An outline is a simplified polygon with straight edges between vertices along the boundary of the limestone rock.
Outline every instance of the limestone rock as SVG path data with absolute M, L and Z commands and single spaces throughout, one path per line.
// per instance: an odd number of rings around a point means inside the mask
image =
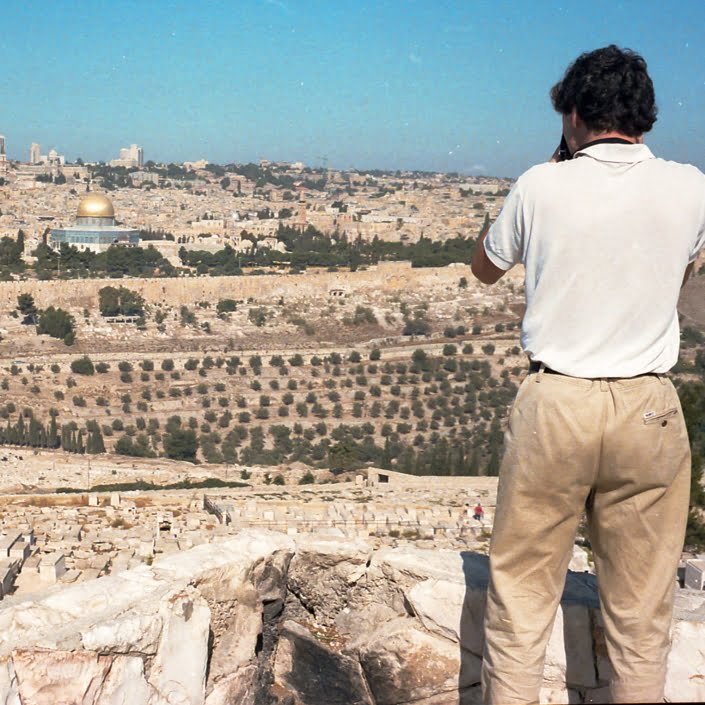
M 481 657 L 484 643 L 483 624 L 486 599 L 486 590 L 468 585 L 464 582 L 430 579 L 418 583 L 407 592 L 409 603 L 425 628 L 433 633 L 461 644 L 463 648 Z
M 394 705 L 418 701 L 427 698 L 445 696 L 444 703 L 458 703 L 458 691 L 479 683 L 480 659 L 466 651 L 461 652 L 458 645 L 419 629 L 416 620 L 405 618 L 398 618 L 383 625 L 366 641 L 355 645 L 376 705 Z
M 96 705 L 148 705 L 155 693 L 144 678 L 144 665 L 141 657 L 123 656 L 117 656 L 113 661 L 109 672 L 105 680 L 101 691 L 95 701 Z
M 705 702 L 705 626 L 704 622 L 680 621 L 674 624 L 672 631 L 672 645 L 668 660 L 665 696 L 668 701 Z
M 277 649 L 274 669 L 275 687 L 279 692 L 284 691 L 292 698 L 292 705 L 374 705 L 371 700 L 358 662 L 328 648 L 301 625 L 288 620 L 282 626 Z
M 563 705 L 582 702 L 581 697 L 578 691 L 562 688 L 552 688 L 543 686 L 540 691 L 539 700 L 540 704 L 558 704 Z
M 592 630 L 590 611 L 585 605 L 573 604 L 561 604 L 558 609 L 547 648 L 544 672 L 544 684 L 556 690 L 562 690 L 567 685 L 580 688 L 595 688 L 598 684 L 593 651 Z
M 0 705 L 22 705 L 19 696 L 18 683 L 12 659 L 8 658 L 0 662 Z
M 236 672 L 224 677 L 215 684 L 205 700 L 205 705 L 232 705 L 236 703 L 240 705 L 255 705 L 255 681 L 257 674 L 257 667 L 252 664 L 240 667 Z
M 317 537 L 296 539 L 267 532 L 244 531 L 226 542 L 203 545 L 121 573 L 65 587 L 58 586 L 40 598 L 0 606 L 0 705 L 233 705 L 256 705 L 279 697 L 279 705 L 473 705 L 480 702 L 479 682 L 488 563 L 485 555 L 406 546 L 373 551 L 367 543 Z M 549 643 L 541 699 L 545 702 L 606 702 L 610 673 L 594 574 L 570 572 Z M 705 702 L 705 594 L 678 592 L 665 694 L 672 700 Z M 291 618 L 296 612 L 307 621 L 297 624 Z
M 171 705 L 202 705 L 205 695 L 205 681 L 208 653 L 208 642 L 210 618 L 210 611 L 204 598 L 193 588 L 187 588 L 167 596 L 162 605 L 163 627 L 157 652 L 152 665 L 149 681 L 162 699 Z
M 340 541 L 335 538 L 305 538 L 299 543 L 297 551 L 290 563 L 288 575 L 288 587 L 305 608 L 322 624 L 332 624 L 337 614 L 347 605 L 351 589 L 365 574 L 371 551 L 369 545 L 361 541 Z
M 335 620 L 335 626 L 340 633 L 349 640 L 353 641 L 370 634 L 383 623 L 398 617 L 399 613 L 387 605 L 375 602 L 355 608 L 346 607 L 338 614 Z
M 13 664 L 20 687 L 20 702 L 24 705 L 94 705 L 111 667 L 114 658 L 84 651 L 34 650 L 22 649 L 13 654 Z
M 144 654 L 153 655 L 156 651 L 162 627 L 162 621 L 157 613 L 145 614 L 130 612 L 119 618 L 90 626 L 81 633 L 81 641 L 84 649 L 97 652 L 128 653 L 137 651 Z
M 232 595 L 233 600 L 228 603 L 215 604 L 212 608 L 211 631 L 213 635 L 213 644 L 209 666 L 209 677 L 210 689 L 208 702 L 220 702 L 226 696 L 231 699 L 222 702 L 244 702 L 245 694 L 252 689 L 257 645 L 262 631 L 262 608 L 259 595 L 253 587 L 242 587 Z
M 287 577 L 291 561 L 294 554 L 292 550 L 286 550 L 275 551 L 272 555 L 257 562 L 253 566 L 248 577 L 249 582 L 254 586 L 268 614 L 279 614 L 285 602 L 287 591 Z
M 588 559 L 588 555 L 587 551 L 578 545 L 573 545 L 573 554 L 570 562 L 568 568 L 570 571 L 579 572 L 589 572 L 591 569 Z

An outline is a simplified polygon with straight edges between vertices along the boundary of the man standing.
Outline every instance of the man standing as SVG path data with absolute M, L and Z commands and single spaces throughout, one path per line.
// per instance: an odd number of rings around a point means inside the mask
M 481 522 L 484 516 L 484 510 L 482 506 L 480 501 L 478 500 L 477 504 L 474 509 L 474 514 L 473 518 L 477 521 Z
M 486 703 L 537 703 L 547 643 L 563 587 L 582 510 L 587 510 L 590 539 L 595 559 L 607 647 L 613 671 L 611 685 L 612 702 L 662 702 L 675 578 L 686 525 L 691 460 L 687 435 L 678 397 L 671 382 L 663 376 L 676 362 L 679 348 L 678 295 L 705 240 L 705 176 L 694 167 L 656 158 L 641 139 L 657 119 L 654 92 L 645 62 L 638 54 L 611 46 L 581 55 L 551 91 L 553 106 L 563 117 L 563 153 L 519 177 L 498 218 L 473 255 L 472 271 L 482 283 L 492 284 L 517 262 L 525 266 L 526 311 L 520 339 L 530 359 L 530 373 L 521 385 L 508 422 L 490 553 L 490 583 L 485 626 L 486 638 L 482 679 Z

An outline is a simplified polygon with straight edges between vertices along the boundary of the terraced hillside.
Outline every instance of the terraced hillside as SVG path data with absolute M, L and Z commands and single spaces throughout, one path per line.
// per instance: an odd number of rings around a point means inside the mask
M 454 337 L 444 343 L 381 348 L 368 346 L 335 351 L 226 355 L 155 355 L 138 359 L 77 356 L 70 362 L 10 364 L 0 382 L 7 402 L 0 406 L 0 416 L 5 419 L 0 438 L 7 443 L 94 453 L 105 450 L 141 457 L 160 456 L 217 463 L 273 464 L 295 460 L 336 470 L 351 469 L 369 463 L 421 474 L 480 474 L 496 472 L 503 420 L 525 366 L 513 324 L 511 333 Z

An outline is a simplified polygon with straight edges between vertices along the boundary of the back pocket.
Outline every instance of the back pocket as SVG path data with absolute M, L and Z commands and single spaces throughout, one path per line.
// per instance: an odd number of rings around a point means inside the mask
M 643 414 L 643 423 L 647 425 L 650 424 L 662 423 L 678 414 L 678 410 L 675 406 L 661 412 L 649 411 Z

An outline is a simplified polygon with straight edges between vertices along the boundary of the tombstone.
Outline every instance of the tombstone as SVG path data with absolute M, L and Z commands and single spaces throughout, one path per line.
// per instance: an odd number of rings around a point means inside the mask
M 0 600 L 6 594 L 10 593 L 16 577 L 20 569 L 19 561 L 0 558 Z
M 17 560 L 23 563 L 29 556 L 31 552 L 31 546 L 23 539 L 14 543 L 10 549 L 9 554 L 10 559 Z
M 138 545 L 137 550 L 137 555 L 142 558 L 151 558 L 154 554 L 155 543 L 153 539 L 145 537 L 141 539 Z
M 355 478 L 355 485 L 358 486 L 362 486 L 364 483 L 365 479 L 363 475 L 356 475 Z
M 39 565 L 39 571 L 40 579 L 44 582 L 54 583 L 66 572 L 65 559 L 64 555 L 59 552 L 54 552 L 43 556 L 40 560 Z
M 703 590 L 705 583 L 705 560 L 688 560 L 686 563 L 685 569 L 684 588 L 692 590 Z
M 113 492 L 110 496 L 110 506 L 115 508 L 120 507 L 121 500 L 120 498 L 120 494 L 117 492 Z
M 99 498 L 97 494 L 92 493 L 88 495 L 88 506 L 91 507 L 98 507 L 99 505 Z

